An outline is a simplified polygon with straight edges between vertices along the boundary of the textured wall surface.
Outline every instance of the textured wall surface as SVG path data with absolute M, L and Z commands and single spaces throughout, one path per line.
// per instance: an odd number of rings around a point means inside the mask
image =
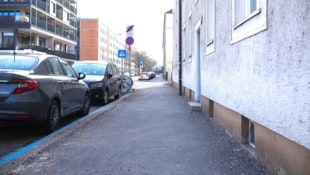
M 205 56 L 205 20 L 201 27 L 201 87 L 202 95 L 219 103 L 280 134 L 289 139 L 310 149 L 310 34 L 310 1 L 303 0 L 298 3 L 287 1 L 284 2 L 279 0 L 268 1 L 267 8 L 267 29 L 233 44 L 231 44 L 231 1 L 216 1 L 216 17 L 215 52 Z M 195 58 L 193 57 L 191 61 L 183 65 L 183 85 L 194 90 L 195 68 Z M 205 18 L 205 4 L 200 4 L 201 8 L 197 8 L 193 5 L 188 4 L 184 7 L 192 9 L 191 19 L 188 18 L 188 14 L 185 15 L 186 33 L 190 26 L 194 27 L 197 20 L 201 17 Z M 193 43 L 190 39 L 184 42 Z M 206 3 L 199 0 L 198 3 Z

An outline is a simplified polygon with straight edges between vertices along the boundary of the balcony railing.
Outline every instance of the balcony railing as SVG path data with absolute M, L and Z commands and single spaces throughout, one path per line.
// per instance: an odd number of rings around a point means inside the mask
M 47 30 L 53 33 L 55 33 L 55 26 L 52 24 L 47 24 Z
M 46 11 L 47 11 L 47 6 L 46 2 L 39 0 L 37 0 L 37 7 L 38 7 L 43 10 Z
M 0 50 L 14 50 L 12 49 L 22 50 L 29 49 L 45 53 L 52 55 L 54 55 L 62 58 L 74 60 L 77 60 L 77 55 L 75 53 L 71 53 L 62 51 L 55 50 L 51 50 L 48 48 L 35 45 L 25 44 L 19 44 L 17 48 L 15 48 L 13 43 L 9 44 L 0 44 Z
M 0 28 L 7 28 L 11 27 L 11 28 L 15 27 L 28 28 L 30 27 L 30 24 L 37 27 L 41 28 L 43 30 L 48 31 L 51 33 L 56 34 L 65 38 L 69 39 L 76 42 L 77 38 L 76 33 L 74 29 L 70 29 L 66 27 L 60 25 L 56 26 L 53 22 L 48 21 L 45 19 L 39 18 L 35 16 L 19 15 L 17 16 L 0 16 Z
M 37 18 L 37 26 L 43 29 L 46 29 L 47 28 L 47 24 L 45 20 L 40 20 L 42 19 Z
M 11 1 L 5 0 L 0 0 L 0 5 L 13 5 L 17 4 L 15 5 L 24 4 L 30 4 L 30 0 L 9 0 Z

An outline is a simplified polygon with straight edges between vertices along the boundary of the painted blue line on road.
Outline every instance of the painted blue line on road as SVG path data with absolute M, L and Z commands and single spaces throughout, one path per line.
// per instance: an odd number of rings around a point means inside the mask
M 43 143 L 50 138 L 63 132 L 71 128 L 90 117 L 101 113 L 101 112 L 110 108 L 113 106 L 113 103 L 112 103 L 104 106 L 99 109 L 98 109 L 84 117 L 77 120 L 78 121 L 73 122 L 54 132 L 24 147 L 6 156 L 0 158 L 0 166 L 9 162 L 24 154 L 33 149 L 37 147 L 41 144 Z
M 31 150 L 35 148 L 47 140 L 51 137 L 52 137 L 72 127 L 78 123 L 74 122 L 70 124 L 48 135 L 47 136 L 40 139 L 39 140 L 32 143 L 10 154 L 1 158 L 0 161 L 0 166 L 13 160 L 20 156 L 21 156 Z
M 4 164 L 22 155 L 30 150 L 34 148 L 46 140 L 46 138 L 42 138 L 44 139 L 41 139 L 22 148 L 6 156 L 1 159 L 0 160 L 0 165 Z

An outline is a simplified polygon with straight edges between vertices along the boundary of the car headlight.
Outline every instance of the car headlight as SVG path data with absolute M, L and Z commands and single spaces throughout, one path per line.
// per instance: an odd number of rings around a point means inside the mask
M 89 88 L 96 88 L 104 86 L 103 85 L 103 83 L 101 82 L 97 82 L 89 84 Z

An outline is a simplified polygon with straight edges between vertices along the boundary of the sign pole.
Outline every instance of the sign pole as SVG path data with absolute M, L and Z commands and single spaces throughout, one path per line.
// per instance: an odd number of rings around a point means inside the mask
M 131 45 L 129 45 L 129 55 L 128 53 L 129 57 L 129 64 L 128 62 L 129 66 L 128 64 L 129 72 L 129 78 L 131 75 Z
M 126 43 L 129 47 L 128 48 L 129 53 L 128 54 L 129 56 L 128 61 L 128 65 L 129 71 L 128 69 L 129 75 L 130 77 L 131 75 L 131 46 L 134 42 L 134 40 L 132 36 L 133 35 L 133 31 L 134 25 L 129 25 L 131 26 L 127 26 L 126 32 L 127 34 Z
M 126 38 L 126 43 L 128 46 L 128 57 L 129 55 L 128 60 L 128 67 L 129 71 L 128 69 L 129 75 L 130 77 L 131 73 L 131 46 L 134 42 L 134 41 L 133 37 L 130 36 Z
M 121 61 L 121 67 L 122 73 L 124 73 L 123 66 L 124 62 L 122 58 Z

